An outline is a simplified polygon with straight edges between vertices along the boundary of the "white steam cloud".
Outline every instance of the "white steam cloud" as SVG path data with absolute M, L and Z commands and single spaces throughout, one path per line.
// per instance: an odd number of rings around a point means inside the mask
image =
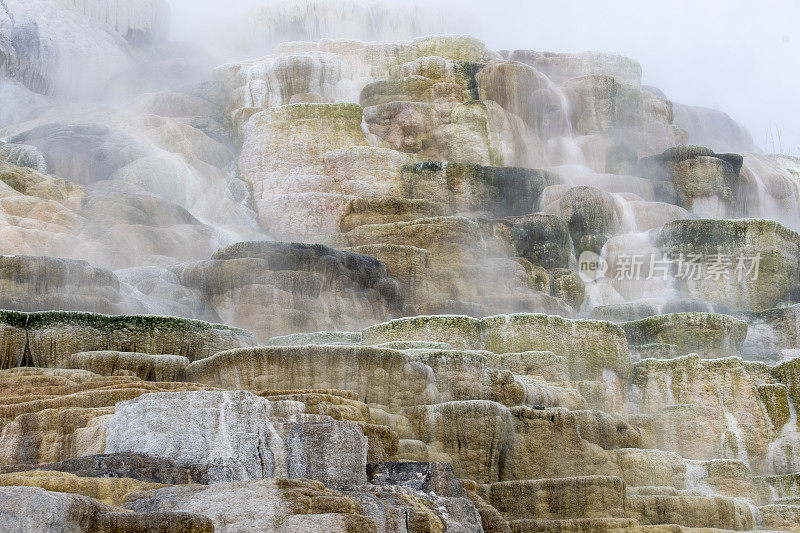
M 767 0 L 756 3 L 745 0 L 653 0 L 645 2 L 622 0 L 567 0 L 560 2 L 545 0 L 433 0 L 415 5 L 400 0 L 384 2 L 424 23 L 417 28 L 422 33 L 468 32 L 482 39 L 493 49 L 528 49 L 558 51 L 596 50 L 623 54 L 639 61 L 644 68 L 644 81 L 663 90 L 670 99 L 681 103 L 715 108 L 726 112 L 749 128 L 756 142 L 765 150 L 800 156 L 800 49 L 800 4 L 794 0 Z M 170 0 L 173 10 L 173 34 L 176 38 L 204 41 L 208 43 L 221 42 L 219 33 L 235 32 L 237 18 L 258 7 L 275 8 L 280 2 L 261 0 Z M 345 37 L 349 27 L 340 27 L 335 37 Z M 241 33 L 249 30 L 243 23 L 238 28 Z

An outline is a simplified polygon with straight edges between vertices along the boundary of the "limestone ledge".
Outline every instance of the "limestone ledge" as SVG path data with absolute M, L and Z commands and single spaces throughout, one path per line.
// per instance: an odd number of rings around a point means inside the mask
M 0 354 L 0 368 L 10 368 L 18 366 L 56 366 L 73 354 L 86 351 L 109 350 L 179 355 L 192 360 L 206 357 L 225 349 L 254 345 L 255 341 L 251 333 L 237 328 L 194 320 L 163 316 L 129 315 L 104 315 L 89 313 L 52 311 L 31 313 L 0 311 L 0 330 L 2 334 L 2 350 Z
M 674 259 L 681 254 L 699 254 L 708 256 L 712 254 L 726 254 L 734 259 L 732 269 L 737 266 L 739 258 L 744 258 L 744 272 L 755 266 L 753 258 L 759 257 L 757 270 L 732 283 L 724 279 L 678 280 L 679 289 L 682 296 L 709 302 L 722 303 L 735 310 L 746 311 L 764 311 L 786 300 L 787 293 L 796 286 L 800 275 L 800 235 L 775 221 L 756 219 L 723 220 L 717 219 L 702 220 L 679 220 L 665 224 L 656 237 L 656 241 L 666 255 Z
M 679 354 L 697 353 L 707 357 L 717 357 L 734 355 L 741 356 L 748 328 L 747 323 L 732 316 L 708 313 L 676 313 L 653 316 L 637 321 L 619 324 L 625 332 L 629 343 L 633 345 L 664 344 L 675 345 Z
M 608 322 L 585 320 L 572 320 L 556 316 L 537 314 L 497 315 L 482 319 L 454 315 L 413 317 L 400 319 L 366 328 L 362 334 L 364 344 L 377 344 L 394 341 L 415 341 L 430 340 L 438 342 L 447 342 L 459 348 L 489 351 L 498 354 L 538 351 L 550 351 L 567 359 L 572 379 L 600 379 L 603 369 L 613 370 L 625 381 L 631 374 L 631 362 L 624 333 L 620 327 Z

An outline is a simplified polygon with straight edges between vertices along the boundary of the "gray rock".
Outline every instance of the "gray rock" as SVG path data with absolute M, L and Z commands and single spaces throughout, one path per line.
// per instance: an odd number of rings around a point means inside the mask
M 513 242 L 519 255 L 534 264 L 547 269 L 568 267 L 572 251 L 572 242 L 569 229 L 565 223 L 559 216 L 544 214 L 533 214 L 513 219 Z
M 387 317 L 399 311 L 403 306 L 404 294 L 402 286 L 387 274 L 386 265 L 373 257 L 319 245 L 263 241 L 237 243 L 217 251 L 210 260 L 184 263 L 171 268 L 182 285 L 199 292 L 227 322 L 256 332 L 262 342 L 276 336 L 327 329 L 353 331 L 372 323 L 376 317 Z
M 644 302 L 625 302 L 627 303 L 614 304 L 595 307 L 590 313 L 589 318 L 597 320 L 606 320 L 612 322 L 622 322 L 633 321 L 642 319 L 659 314 L 658 306 Z
M 264 344 L 267 346 L 287 346 L 310 345 L 348 345 L 361 343 L 361 332 L 349 332 L 336 331 L 332 332 L 299 333 L 282 336 L 273 337 Z
M 411 198 L 431 200 L 447 207 L 448 211 L 454 213 L 490 213 L 495 217 L 521 216 L 536 212 L 539 208 L 541 196 L 546 187 L 563 183 L 563 179 L 556 174 L 544 170 L 510 167 L 497 167 L 458 163 L 425 162 L 420 164 L 406 165 L 403 170 L 404 194 Z
M 586 289 L 584 282 L 576 271 L 564 268 L 558 268 L 549 271 L 551 279 L 551 295 L 562 299 L 574 309 L 579 309 L 584 302 Z
M 558 201 L 558 211 L 562 219 L 567 223 L 571 237 L 579 252 L 587 250 L 598 252 L 597 245 L 601 248 L 607 238 L 618 233 L 621 227 L 623 214 L 622 207 L 611 194 L 592 187 L 584 186 L 570 188 Z M 590 244 L 597 240 L 598 244 Z
M 172 461 L 167 459 L 132 453 L 112 453 L 93 455 L 68 459 L 61 462 L 40 465 L 26 464 L 13 465 L 0 468 L 0 472 L 4 473 L 34 470 L 50 470 L 71 473 L 80 477 L 117 478 L 125 477 L 151 483 L 172 484 L 187 484 L 202 481 L 190 468 L 176 466 Z
M 689 312 L 710 313 L 714 313 L 715 311 L 714 307 L 710 303 L 698 300 L 684 299 L 678 299 L 667 302 L 661 309 L 661 314 L 682 313 Z
M 367 485 L 356 490 L 339 492 L 327 489 L 319 482 L 307 480 L 263 480 L 259 481 L 222 483 L 207 486 L 192 485 L 168 487 L 147 492 L 130 499 L 124 507 L 140 513 L 171 512 L 185 512 L 203 515 L 213 520 L 216 532 L 264 531 L 286 533 L 318 531 L 333 533 L 350 533 L 356 531 L 376 531 L 386 533 L 409 533 L 423 531 L 444 531 L 459 533 L 482 533 L 481 519 L 475 507 L 469 499 L 462 497 L 446 497 L 402 487 Z
M 184 512 L 160 512 L 140 513 L 120 512 L 120 509 L 79 494 L 53 492 L 37 487 L 0 487 L 0 531 L 11 533 L 81 533 L 85 532 L 146 533 L 213 533 L 214 529 L 212 521 L 205 517 Z
M 652 316 L 638 321 L 626 322 L 620 324 L 625 333 L 630 345 L 634 346 L 652 344 L 669 344 L 677 346 L 677 353 L 682 354 L 696 353 L 705 358 L 723 357 L 741 353 L 748 330 L 748 323 L 731 316 L 711 313 L 675 313 Z
M 670 148 L 661 154 L 641 159 L 638 164 L 638 174 L 655 181 L 658 200 L 676 204 L 704 218 L 729 218 L 742 215 L 744 211 L 744 190 L 740 174 L 744 160 L 741 155 L 730 153 L 717 153 L 707 147 L 691 145 L 683 145 Z
M 338 489 L 357 487 L 367 482 L 366 468 L 368 441 L 357 424 L 336 421 L 327 416 L 307 415 L 299 415 L 297 423 L 293 424 L 286 438 L 286 452 L 288 477 L 295 478 L 313 479 L 323 482 L 325 486 Z
M 464 497 L 466 493 L 462 482 L 454 475 L 452 464 L 441 462 L 383 462 L 367 464 L 367 475 L 370 483 L 383 486 L 401 486 L 428 493 L 433 492 L 442 497 Z
M 269 420 L 270 406 L 268 401 L 245 391 L 230 391 L 218 392 L 194 391 L 182 393 L 161 393 L 147 394 L 133 400 L 118 403 L 114 417 L 106 423 L 106 451 L 110 453 L 131 452 L 169 459 L 181 466 L 198 465 L 207 469 L 208 481 L 256 480 L 280 475 L 282 471 L 282 441 Z
M 688 142 L 709 147 L 718 151 L 747 152 L 757 152 L 758 150 L 751 135 L 745 127 L 735 121 L 728 115 L 720 111 L 708 108 L 690 106 L 673 103 L 674 117 L 674 123 L 688 133 Z
M 0 349 L 0 368 L 12 368 L 18 366 L 54 367 L 75 353 L 100 350 L 112 350 L 124 352 L 135 350 L 152 354 L 169 354 L 185 356 L 192 361 L 210 356 L 222 350 L 255 345 L 255 340 L 250 332 L 218 324 L 172 317 L 139 315 L 121 315 L 113 316 L 89 313 L 53 311 L 29 313 L 10 311 L 0 311 L 0 331 L 4 337 L 4 342 Z
M 146 394 L 133 400 L 117 403 L 115 416 L 106 423 L 106 452 L 110 454 L 144 454 L 189 470 L 189 477 L 196 482 L 207 483 L 256 480 L 279 477 L 310 479 L 319 481 L 330 487 L 351 488 L 365 484 L 368 441 L 361 428 L 355 423 L 338 421 L 328 416 L 302 414 L 303 403 L 297 402 L 272 402 L 245 391 L 196 391 L 192 392 Z
M 114 314 L 121 312 L 120 282 L 114 273 L 108 270 L 95 267 L 84 261 L 47 257 L 14 255 L 12 256 L 0 256 L 0 283 L 4 287 L 0 299 L 0 308 L 27 312 L 44 311 L 55 309 L 71 311 L 84 311 Z
M 38 148 L 29 145 L 0 142 L 0 161 L 4 161 L 22 167 L 28 167 L 43 173 L 47 173 L 47 163 L 43 155 Z
M 1 487 L 0 492 L 0 530 L 9 533 L 75 533 L 93 530 L 101 513 L 113 511 L 114 508 L 82 495 L 52 492 L 36 487 Z
M 448 343 L 442 342 L 414 341 L 394 341 L 376 345 L 376 347 L 398 350 L 452 350 L 453 346 Z
M 93 531 L 101 532 L 128 533 L 214 533 L 214 524 L 209 518 L 195 514 L 183 512 L 162 512 L 142 513 L 114 512 L 99 515 Z
M 42 151 L 47 161 L 48 168 L 55 174 L 63 178 L 86 185 L 95 182 L 109 179 L 115 171 L 146 154 L 146 149 L 125 132 L 111 130 L 108 126 L 95 123 L 77 123 L 53 123 L 41 125 L 13 136 L 8 140 L 13 143 L 31 145 Z
M 706 219 L 702 220 L 678 220 L 665 224 L 656 237 L 656 245 L 660 247 L 664 255 L 675 261 L 677 286 L 681 297 L 715 304 L 715 310 L 720 303 L 735 311 L 761 311 L 775 307 L 786 299 L 800 277 L 800 234 L 772 220 L 750 219 L 734 220 Z M 699 275 L 677 274 L 681 259 L 688 265 L 693 259 L 701 268 Z M 715 264 L 722 275 L 715 275 L 711 269 Z M 683 269 L 688 272 L 691 267 L 684 265 Z

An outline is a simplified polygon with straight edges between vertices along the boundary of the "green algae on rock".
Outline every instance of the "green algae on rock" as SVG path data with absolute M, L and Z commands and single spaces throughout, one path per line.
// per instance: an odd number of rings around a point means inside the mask
M 627 344 L 623 330 L 618 326 L 607 322 L 587 320 L 573 320 L 555 316 L 539 314 L 512 314 L 485 318 L 480 322 L 485 349 L 497 353 L 515 353 L 540 350 L 551 351 L 568 359 L 572 379 L 599 379 L 604 369 L 613 370 L 625 381 L 631 374 L 631 362 Z
M 521 313 L 488 317 L 480 320 L 465 316 L 445 315 L 412 317 L 395 320 L 368 328 L 363 332 L 365 344 L 378 344 L 390 341 L 413 340 L 431 340 L 448 342 L 459 348 L 475 350 L 487 350 L 496 354 L 517 353 L 533 351 L 550 351 L 567 358 L 572 379 L 599 379 L 603 369 L 614 370 L 623 380 L 631 375 L 631 363 L 624 332 L 620 327 L 607 322 L 584 320 L 573 320 L 551 315 Z
M 519 256 L 528 260 L 534 265 L 538 265 L 546 269 L 559 269 L 568 268 L 573 249 L 573 245 L 567 225 L 559 216 L 538 213 L 510 219 L 513 225 L 513 243 Z
M 439 315 L 435 316 L 407 317 L 369 327 L 362 332 L 364 343 L 368 345 L 397 341 L 423 341 L 446 342 L 457 348 L 466 349 L 481 349 L 481 324 L 479 320 L 467 316 L 449 315 Z
M 679 220 L 665 224 L 656 237 L 656 243 L 667 257 L 677 261 L 682 255 L 686 259 L 692 254 L 700 255 L 704 261 L 713 261 L 718 255 L 731 260 L 728 276 L 708 276 L 704 271 L 697 280 L 690 276 L 681 276 L 676 279 L 682 297 L 723 304 L 734 310 L 747 311 L 762 311 L 773 307 L 786 299 L 787 293 L 797 285 L 800 278 L 800 235 L 775 221 L 754 219 L 728 220 Z M 743 269 L 737 271 L 741 260 Z
M 471 164 L 445 162 L 440 164 L 407 165 L 403 170 L 405 195 L 411 198 L 423 198 L 436 201 L 448 207 L 451 213 L 480 212 L 487 211 L 496 217 L 527 215 L 537 210 L 542 192 L 548 186 L 562 182 L 561 178 L 553 173 L 541 170 L 510 167 L 496 167 Z
M 790 410 L 789 399 L 786 386 L 779 383 L 769 383 L 758 386 L 758 391 L 762 401 L 772 423 L 775 428 L 782 428 L 790 420 Z
M 658 315 L 631 322 L 625 322 L 620 325 L 625 332 L 629 343 L 633 345 L 663 344 L 675 345 L 678 354 L 696 353 L 709 358 L 724 356 L 741 355 L 748 327 L 746 322 L 727 315 L 706 313 L 674 313 L 676 314 Z
M 0 370 L 0 469 L 23 471 L 56 461 L 75 477 L 47 472 L 4 476 L 0 483 L 46 486 L 50 494 L 18 487 L 0 492 L 0 530 L 36 526 L 38 507 L 70 506 L 73 516 L 55 513 L 54 531 L 84 518 L 98 530 L 248 530 L 348 533 L 696 532 L 764 528 L 798 530 L 798 366 L 785 349 L 800 349 L 800 284 L 797 234 L 770 221 L 686 220 L 694 216 L 778 218 L 794 229 L 798 224 L 800 162 L 785 156 L 717 153 L 727 145 L 756 150 L 745 131 L 721 114 L 678 105 L 654 88 L 641 86 L 641 66 L 626 58 L 601 53 L 493 52 L 473 38 L 436 36 L 388 43 L 318 38 L 346 20 L 346 29 L 381 38 L 438 25 L 382 6 L 305 1 L 261 11 L 222 37 L 253 41 L 269 55 L 221 66 L 213 80 L 151 93 L 146 73 L 190 61 L 160 41 L 165 56 L 143 65 L 138 56 L 149 22 L 115 38 L 129 44 L 138 94 L 120 113 L 69 107 L 70 121 L 46 123 L 71 99 L 47 85 L 50 51 L 67 60 L 85 48 L 62 42 L 73 17 L 104 18 L 69 0 L 57 22 L 42 6 L 56 0 L 0 0 L 0 42 L 9 44 L 13 106 L 0 108 L 3 133 L 21 144 L 1 144 L 0 185 L 0 253 L 27 254 L 0 260 L 0 307 L 135 314 L 142 310 L 223 322 L 255 333 L 164 317 L 104 317 L 59 312 L 51 323 L 25 313 L 0 318 L 0 366 L 51 366 Z M 757 280 L 686 280 L 677 275 L 646 284 L 580 280 L 575 261 L 582 251 L 596 251 L 614 271 L 630 251 L 655 259 L 699 253 L 710 257 L 763 254 Z M 125 472 L 145 473 L 173 486 L 156 488 L 97 476 L 128 477 Z M 52 496 L 63 489 L 117 504 L 134 489 L 123 509 L 105 510 L 82 498 Z M 233 479 L 239 460 L 251 483 L 185 484 Z M 152 453 L 159 459 L 141 461 L 108 445 Z M 146 18 L 148 6 L 126 13 L 120 1 L 109 13 Z M 38 255 L 88 259 L 110 271 Z M 98 29 L 86 23 L 75 35 L 97 38 Z M 261 480 L 265 475 L 300 476 L 309 480 Z M 47 168 L 90 189 L 40 173 Z M 269 46 L 291 33 L 306 40 Z M 53 101 L 25 93 L 46 88 Z M 124 30 L 104 24 L 101 36 Z
M 281 336 L 272 337 L 266 343 L 267 346 L 287 346 L 310 345 L 335 345 L 340 344 L 345 345 L 356 344 L 360 344 L 362 339 L 361 332 L 330 331 L 331 332 L 299 333 Z
M 484 43 L 475 38 L 467 36 L 435 36 L 419 38 L 411 42 L 414 53 L 417 57 L 428 57 L 433 56 L 442 57 L 449 60 L 464 61 L 483 62 L 495 57 L 495 54 L 487 49 Z
M 800 358 L 796 358 L 780 364 L 773 368 L 773 375 L 779 380 L 786 385 L 786 389 L 795 406 L 800 405 Z
M 717 458 L 741 459 L 746 462 L 754 472 L 769 472 L 780 467 L 768 451 L 768 443 L 775 438 L 773 422 L 764 404 L 761 387 L 771 382 L 770 369 L 765 363 L 745 361 L 738 357 L 729 357 L 718 359 L 704 359 L 695 354 L 666 360 L 646 359 L 634 364 L 633 385 L 637 393 L 638 412 L 653 416 L 652 436 L 656 447 L 677 452 L 688 459 L 707 460 Z
M 127 306 L 120 292 L 120 281 L 116 275 L 109 270 L 92 266 L 84 261 L 38 256 L 0 256 L 0 308 L 4 309 L 27 312 L 45 311 L 55 309 L 61 310 L 106 313 L 118 313 Z
M 160 316 L 134 315 L 104 315 L 88 313 L 51 311 L 47 312 L 26 313 L 10 311 L 0 311 L 0 330 L 5 333 L 0 368 L 12 368 L 18 366 L 34 366 L 49 367 L 56 366 L 74 353 L 101 350 L 126 351 L 179 355 L 195 360 L 210 356 L 221 350 L 254 345 L 255 341 L 251 333 L 244 330 L 197 320 Z

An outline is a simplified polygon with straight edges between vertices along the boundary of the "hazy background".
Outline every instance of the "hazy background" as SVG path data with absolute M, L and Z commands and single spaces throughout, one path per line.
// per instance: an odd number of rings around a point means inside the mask
M 644 83 L 662 89 L 670 99 L 686 104 L 712 107 L 726 112 L 749 129 L 756 143 L 765 150 L 800 156 L 800 3 L 796 0 L 646 0 L 429 0 L 422 5 L 458 14 L 470 21 L 467 29 L 493 49 L 527 49 L 557 51 L 578 51 L 589 50 L 619 53 L 638 60 L 643 66 Z M 209 24 L 266 3 L 270 0 L 170 0 L 173 7 L 173 33 L 176 38 L 197 40 L 208 34 Z M 414 5 L 401 0 L 386 0 L 404 5 L 413 11 Z

